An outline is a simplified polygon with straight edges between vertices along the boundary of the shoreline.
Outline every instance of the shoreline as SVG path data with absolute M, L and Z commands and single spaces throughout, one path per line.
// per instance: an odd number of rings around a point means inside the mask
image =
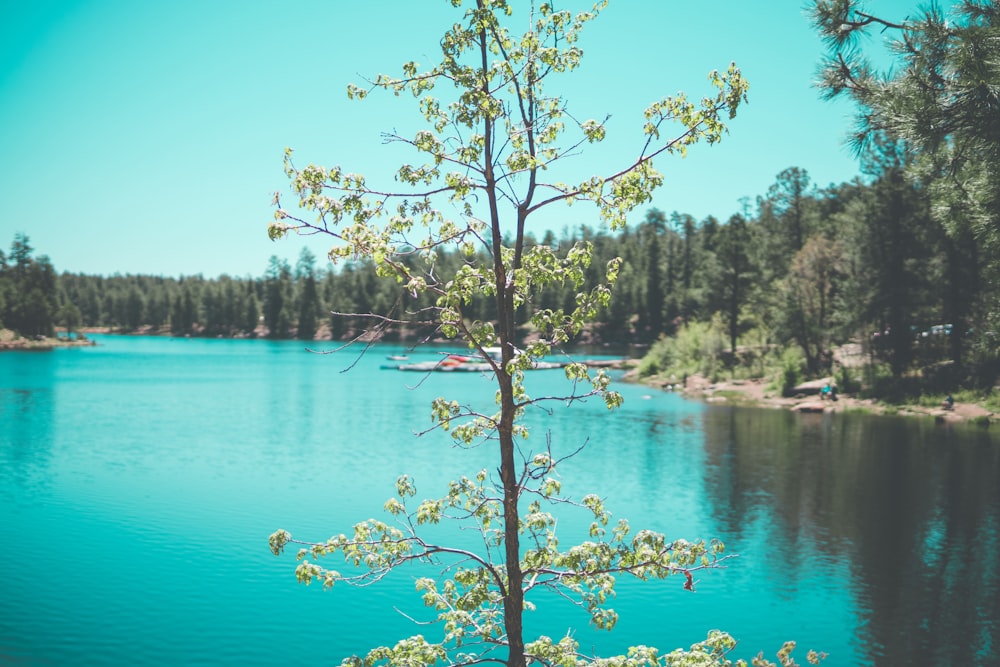
M 955 402 L 952 410 L 941 407 L 933 408 L 915 404 L 896 405 L 883 403 L 875 399 L 864 399 L 848 394 L 839 394 L 836 401 L 821 399 L 817 388 L 823 384 L 819 382 L 815 393 L 801 393 L 791 397 L 783 397 L 768 390 L 766 380 L 731 380 L 714 383 L 701 376 L 692 376 L 687 378 L 685 386 L 675 389 L 685 397 L 714 404 L 727 403 L 741 406 L 788 410 L 801 413 L 822 413 L 852 412 L 894 416 L 929 417 L 940 423 L 954 423 L 973 422 L 986 427 L 999 420 L 1000 416 L 986 408 L 975 403 Z M 668 391 L 669 383 L 654 382 L 646 384 Z
M 54 337 L 27 338 L 16 334 L 12 331 L 7 329 L 0 329 L 0 352 L 5 351 L 49 351 L 62 348 L 87 347 L 95 346 L 96 342 L 91 340 L 81 333 L 74 338 L 65 337 L 58 334 Z
M 789 410 L 794 412 L 819 414 L 843 412 L 851 412 L 895 416 L 929 417 L 940 423 L 955 423 L 972 422 L 985 427 L 1000 420 L 1000 415 L 978 404 L 956 401 L 952 409 L 911 404 L 898 405 L 884 403 L 875 399 L 862 399 L 850 394 L 839 393 L 837 400 L 821 399 L 819 392 L 824 380 L 799 385 L 800 392 L 790 397 L 781 396 L 767 389 L 767 382 L 761 379 L 745 380 L 727 380 L 713 383 L 707 378 L 697 375 L 686 377 L 682 385 L 655 379 L 639 380 L 632 371 L 625 374 L 625 380 L 665 391 L 675 391 L 687 398 L 715 404 L 728 403 L 739 406 Z M 96 346 L 96 342 L 87 337 L 86 333 L 110 333 L 110 331 L 96 328 L 78 332 L 76 338 L 68 338 L 64 332 L 58 332 L 55 337 L 28 339 L 6 329 L 0 329 L 0 351 L 50 351 L 55 349 Z M 147 336 L 164 334 L 147 330 L 123 335 Z
M 57 349 L 64 349 L 96 346 L 96 342 L 88 340 L 70 340 L 51 338 L 47 338 L 42 340 L 31 340 L 19 339 L 11 341 L 0 341 L 0 352 L 7 351 L 51 351 Z

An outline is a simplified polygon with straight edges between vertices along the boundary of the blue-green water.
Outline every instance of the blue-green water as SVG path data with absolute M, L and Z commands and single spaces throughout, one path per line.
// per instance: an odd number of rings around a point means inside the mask
M 279 526 L 302 538 L 323 539 L 379 512 L 399 473 L 411 473 L 422 496 L 438 495 L 450 479 L 497 465 L 488 446 L 463 451 L 438 431 L 415 439 L 413 432 L 430 427 L 429 404 L 435 396 L 492 398 L 489 380 L 474 374 L 410 374 L 378 369 L 393 348 L 377 347 L 358 360 L 352 351 L 315 356 L 295 342 L 100 337 L 97 348 L 0 354 L 0 665 L 337 664 L 342 657 L 421 631 L 399 612 L 426 617 L 407 572 L 367 589 L 302 587 L 293 579 L 294 557 L 272 557 L 265 540 Z M 801 416 L 783 412 L 707 406 L 636 386 L 620 385 L 627 402 L 612 414 L 596 402 L 528 414 L 536 426 L 525 450 L 545 449 L 548 429 L 556 453 L 588 447 L 560 467 L 565 495 L 600 492 L 615 515 L 674 537 L 720 537 L 738 557 L 724 570 L 702 573 L 695 594 L 683 591 L 680 579 L 649 584 L 622 580 L 614 606 L 622 618 L 613 633 L 590 631 L 583 614 L 569 605 L 546 600 L 527 620 L 528 634 L 575 635 L 583 648 L 606 654 L 640 643 L 671 649 L 701 640 L 714 627 L 738 636 L 740 656 L 774 652 L 786 638 L 830 653 L 827 665 L 1000 665 L 1000 445 L 986 430 L 947 428 L 913 420 L 854 416 Z M 528 377 L 532 395 L 565 392 L 560 371 L 537 371 Z M 577 526 L 569 515 L 559 527 L 570 532 Z

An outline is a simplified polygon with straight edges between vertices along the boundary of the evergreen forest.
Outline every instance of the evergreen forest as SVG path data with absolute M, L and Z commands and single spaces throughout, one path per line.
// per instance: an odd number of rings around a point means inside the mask
M 801 168 L 791 167 L 776 175 L 773 185 L 726 220 L 649 209 L 641 222 L 616 233 L 592 226 L 593 219 L 525 241 L 546 245 L 562 256 L 583 240 L 594 249 L 586 280 L 595 285 L 614 257 L 623 260 L 609 305 L 573 342 L 642 349 L 639 374 L 668 381 L 694 372 L 709 377 L 773 377 L 786 389 L 802 378 L 835 375 L 843 392 L 863 388 L 878 396 L 941 392 L 960 387 L 990 390 L 1000 374 L 1000 77 L 995 21 L 1000 7 L 986 0 L 962 0 L 947 13 L 931 5 L 899 24 L 867 12 L 862 3 L 815 1 L 809 8 L 814 27 L 828 47 L 817 86 L 822 97 L 849 97 L 858 109 L 851 144 L 861 161 L 861 174 L 850 182 L 820 186 Z M 304 248 L 295 265 L 273 256 L 261 277 L 232 277 L 58 274 L 46 256 L 35 257 L 27 234 L 17 234 L 7 255 L 0 250 L 0 326 L 31 338 L 96 327 L 122 333 L 347 340 L 361 338 L 415 342 L 442 338 L 431 297 L 379 276 L 372 261 L 326 262 Z M 549 285 L 521 310 L 571 313 L 583 291 Z M 880 70 L 869 61 L 859 37 L 877 30 L 891 36 L 896 67 Z M 439 253 L 430 268 L 436 281 L 484 261 L 488 247 L 477 256 Z M 488 320 L 486 304 L 472 302 L 461 309 L 468 320 Z M 841 363 L 848 349 L 862 375 Z M 413 273 L 427 261 L 413 250 Z
M 818 188 L 803 169 L 793 167 L 780 172 L 765 194 L 725 221 L 648 209 L 642 222 L 615 234 L 583 225 L 529 240 L 566 251 L 581 240 L 594 245 L 593 281 L 616 256 L 624 261 L 609 306 L 575 342 L 645 352 L 639 371 L 643 375 L 700 373 L 712 377 L 764 377 L 783 372 L 788 382 L 837 372 L 844 391 L 863 380 L 885 393 L 907 378 L 919 378 L 923 389 L 936 391 L 959 386 L 991 388 L 1000 369 L 1000 344 L 995 273 L 1000 260 L 968 234 L 956 236 L 936 220 L 927 188 L 905 175 L 909 156 L 900 143 L 884 143 L 871 150 L 864 175 L 848 183 Z M 397 282 L 379 277 L 371 262 L 347 262 L 335 268 L 304 248 L 294 266 L 273 255 L 261 277 L 232 277 L 58 274 L 46 255 L 35 256 L 27 235 L 17 234 L 7 255 L 0 251 L 0 325 L 29 337 L 89 330 L 186 336 L 342 340 L 363 337 L 411 343 L 442 339 L 436 322 L 422 314 L 433 304 L 412 298 Z M 851 343 L 867 360 L 868 378 L 851 377 L 836 366 L 834 350 Z M 569 310 L 574 304 L 576 289 L 547 289 L 527 309 Z M 442 253 L 434 267 L 438 276 L 452 275 L 472 257 Z M 469 318 L 487 317 L 479 313 L 475 303 L 465 310 Z

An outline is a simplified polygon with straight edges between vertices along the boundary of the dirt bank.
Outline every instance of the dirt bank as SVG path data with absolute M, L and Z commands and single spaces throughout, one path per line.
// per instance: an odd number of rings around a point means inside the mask
M 801 393 L 791 397 L 784 397 L 767 389 L 767 383 L 761 380 L 736 380 L 713 383 L 701 376 L 689 376 L 683 386 L 662 384 L 656 385 L 667 390 L 680 391 L 686 396 L 714 403 L 728 402 L 733 404 L 791 410 L 801 412 L 840 412 L 853 411 L 883 414 L 927 416 L 943 422 L 955 422 L 973 420 L 987 423 L 999 420 L 1000 416 L 977 404 L 956 402 L 950 411 L 941 406 L 934 408 L 917 405 L 895 406 L 868 399 L 862 399 L 851 395 L 839 394 L 836 401 L 822 400 L 816 392 Z M 822 387 L 822 382 L 812 383 Z

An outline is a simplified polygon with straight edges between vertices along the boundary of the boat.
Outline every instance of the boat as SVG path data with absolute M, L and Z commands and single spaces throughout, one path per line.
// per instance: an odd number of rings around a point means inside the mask
M 441 359 L 403 364 L 397 365 L 397 370 L 424 372 L 432 371 L 445 372 L 485 372 L 492 371 L 492 365 L 481 357 L 455 354 L 449 354 Z
M 397 365 L 395 369 L 403 371 L 430 372 L 492 372 L 495 363 L 499 363 L 501 351 L 497 346 L 483 349 L 488 358 L 478 355 L 447 354 L 443 359 L 425 361 Z M 564 362 L 548 362 L 538 361 L 533 364 L 532 369 L 537 370 L 561 368 L 568 364 Z

